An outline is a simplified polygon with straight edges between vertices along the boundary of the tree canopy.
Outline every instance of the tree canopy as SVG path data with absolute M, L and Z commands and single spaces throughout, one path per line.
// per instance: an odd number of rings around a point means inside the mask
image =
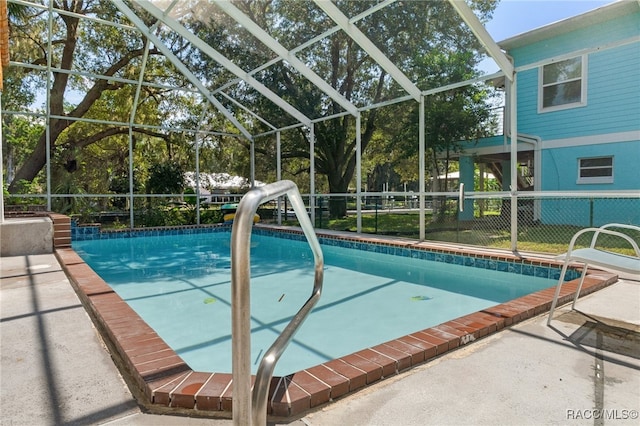
M 124 186 L 119 182 L 129 174 L 129 144 L 133 150 L 135 182 L 148 182 L 154 164 L 178 164 L 180 170 L 194 170 L 194 145 L 199 142 L 204 153 L 200 158 L 202 171 L 249 173 L 249 151 L 252 141 L 239 137 L 239 131 L 199 93 L 192 80 L 149 39 L 152 33 L 204 87 L 254 135 L 297 124 L 295 119 L 249 83 L 244 83 L 207 50 L 214 50 L 302 114 L 314 120 L 315 166 L 320 190 L 336 193 L 348 192 L 352 184 L 356 165 L 355 118 L 288 61 L 279 59 L 262 41 L 210 1 L 178 2 L 168 14 L 206 45 L 206 49 L 164 25 L 134 3 L 129 4 L 151 33 L 145 36 L 110 0 L 51 0 L 55 9 L 50 36 L 48 7 L 13 7 L 10 11 L 12 60 L 24 65 L 9 69 L 3 101 L 6 111 L 25 111 L 40 103 L 40 116 L 49 116 L 48 123 L 20 114 L 5 114 L 5 150 L 15 172 L 8 190 L 18 192 L 22 183 L 41 179 L 49 145 L 53 170 L 81 178 L 85 191 L 100 193 Z M 418 104 L 413 99 L 379 108 L 366 108 L 406 96 L 404 89 L 345 31 L 330 31 L 336 25 L 314 2 L 294 0 L 233 1 L 234 6 L 308 67 L 346 101 L 362 109 L 361 149 L 373 181 L 380 164 L 409 180 L 416 180 Z M 370 41 L 422 91 L 478 77 L 477 65 L 482 57 L 481 46 L 447 1 L 397 1 L 373 13 L 367 13 L 378 1 L 342 1 L 334 3 Z M 427 96 L 427 143 L 435 165 L 435 154 L 451 148 L 458 140 L 478 137 L 487 128 L 489 91 L 485 86 L 473 85 Z M 285 133 L 281 145 L 286 172 L 308 187 L 310 131 L 300 125 Z M 275 147 L 271 139 L 256 137 L 256 171 L 267 180 L 275 178 Z M 489 19 L 497 0 L 475 0 L 469 3 L 482 21 Z M 333 215 L 341 215 L 345 206 L 332 205 Z M 214 130 L 199 138 L 195 136 L 199 130 Z M 308 42 L 323 33 L 330 34 L 314 43 Z

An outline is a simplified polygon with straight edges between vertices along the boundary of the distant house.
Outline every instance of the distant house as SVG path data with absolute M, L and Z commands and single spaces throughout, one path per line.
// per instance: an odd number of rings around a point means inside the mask
M 513 60 L 516 68 L 518 155 L 519 170 L 518 191 L 640 191 L 640 3 L 636 1 L 619 1 L 580 15 L 521 34 L 497 43 Z M 510 136 L 500 135 L 465 144 L 459 155 L 461 176 L 473 177 L 473 168 L 480 164 L 503 182 L 503 189 L 508 190 L 510 183 Z M 591 224 L 595 215 L 600 222 L 615 221 L 640 224 L 640 203 L 637 199 L 618 209 L 603 203 L 587 208 L 581 205 L 576 225 Z M 545 200 L 537 208 L 535 220 L 550 223 L 561 221 L 558 209 L 572 209 L 566 200 L 559 201 Z
M 209 203 L 225 203 L 237 200 L 233 194 L 238 194 L 242 193 L 252 186 L 263 186 L 265 183 L 258 181 L 254 181 L 252 185 L 250 179 L 226 173 L 204 173 L 199 173 L 199 193 L 202 197 L 202 201 Z M 195 191 L 197 186 L 197 176 L 195 172 L 185 172 L 184 177 L 186 186 Z

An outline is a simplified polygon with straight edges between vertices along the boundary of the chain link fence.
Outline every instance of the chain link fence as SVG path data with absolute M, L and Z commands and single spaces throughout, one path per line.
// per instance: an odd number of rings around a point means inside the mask
M 587 197 L 568 194 L 564 196 L 540 196 L 532 197 L 522 196 L 517 198 L 517 246 L 519 250 L 557 254 L 564 253 L 571 238 L 577 231 L 586 227 L 596 227 L 609 223 L 640 224 L 640 197 Z M 499 213 L 492 209 L 486 214 L 477 214 L 483 209 L 479 206 L 485 200 L 474 200 L 474 218 L 464 232 L 474 235 L 469 239 L 478 239 L 479 245 L 506 248 L 510 248 L 511 221 L 510 216 L 510 198 L 502 198 L 499 203 L 501 207 Z M 625 244 L 616 246 L 621 242 L 614 237 L 602 236 L 601 243 L 616 251 L 632 253 L 631 247 Z M 578 246 L 589 246 L 591 236 L 587 235 L 578 242 Z M 640 242 L 640 235 L 635 235 L 630 231 L 623 231 L 630 233 L 633 238 Z M 494 205 L 498 204 L 498 200 L 492 200 Z
M 516 199 L 517 217 L 516 229 L 517 249 L 522 251 L 558 254 L 565 252 L 571 238 L 578 229 L 610 223 L 640 224 L 640 195 L 609 196 L 566 193 L 559 195 L 538 193 L 518 195 Z M 172 194 L 156 195 L 137 194 L 132 198 L 125 195 L 100 195 L 52 196 L 52 210 L 69 215 L 81 225 L 98 224 L 104 229 L 130 227 L 133 217 L 133 228 L 222 223 L 224 215 L 221 206 L 239 202 L 243 194 L 225 194 L 223 199 L 200 198 L 199 203 L 193 195 Z M 511 249 L 511 196 L 507 193 L 471 193 L 462 201 L 456 193 L 426 193 L 424 204 L 424 227 L 426 240 L 505 249 Z M 361 196 L 360 232 L 364 233 L 420 239 L 419 196 L 413 192 L 402 193 L 367 193 Z M 316 228 L 352 232 L 358 232 L 357 197 L 353 194 L 330 195 L 325 194 L 313 197 L 313 215 L 309 195 L 303 196 L 310 216 L 314 216 Z M 297 226 L 297 220 L 285 198 L 262 205 L 258 212 L 261 222 Z M 31 195 L 15 198 L 5 205 L 7 213 L 16 215 L 28 211 L 46 211 L 46 196 Z M 611 249 L 631 254 L 631 247 L 615 246 L 620 242 L 610 242 Z M 579 245 L 589 245 L 589 240 L 578 241 Z M 133 216 L 129 209 L 133 198 Z M 640 234 L 631 236 L 640 242 Z
M 561 196 L 546 196 L 539 194 L 535 196 L 517 196 L 517 215 L 516 234 L 518 250 L 551 254 L 564 253 L 573 234 L 583 228 L 603 225 L 607 223 L 640 224 L 640 196 L 600 197 L 572 194 L 565 194 Z M 511 249 L 511 195 L 505 194 L 490 196 L 473 194 L 461 201 L 456 193 L 425 196 L 425 240 L 456 243 L 507 249 Z M 405 237 L 419 239 L 420 221 L 417 196 L 396 194 L 364 197 L 361 219 L 361 230 L 365 233 Z M 327 200 L 317 203 L 316 212 L 323 211 L 322 215 L 316 214 L 316 227 L 321 228 L 357 232 L 357 220 L 356 201 L 354 196 L 342 196 L 347 207 L 346 217 L 328 220 L 326 208 Z M 614 250 L 631 253 L 631 247 L 617 247 L 620 241 L 607 242 L 608 237 L 603 237 L 603 243 Z M 591 242 L 586 239 L 578 241 L 578 245 L 585 246 Z M 635 240 L 640 240 L 640 235 L 631 235 Z

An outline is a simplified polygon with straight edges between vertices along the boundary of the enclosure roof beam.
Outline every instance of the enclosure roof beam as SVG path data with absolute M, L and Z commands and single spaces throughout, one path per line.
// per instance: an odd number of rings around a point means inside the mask
M 118 1 L 113 3 L 142 33 L 146 37 L 158 48 L 194 86 L 200 90 L 201 94 L 205 97 L 248 139 L 252 141 L 252 136 L 244 126 L 237 120 L 233 114 L 229 111 L 214 97 L 210 94 L 208 90 L 203 84 L 173 53 L 158 37 L 154 35 L 144 23 L 131 9 L 122 2 Z
M 331 28 L 290 50 L 290 54 L 294 55 L 299 52 L 310 47 L 337 32 L 341 29 L 337 25 Z M 373 6 L 369 9 L 351 18 L 350 22 L 355 23 L 382 9 L 395 2 L 397 0 L 385 0 Z M 248 72 L 250 75 L 254 75 L 259 72 L 264 70 L 276 64 L 285 58 L 277 57 Z M 238 81 L 231 81 L 216 89 L 212 92 L 215 93 L 224 90 L 234 84 L 237 84 Z
M 65 121 L 101 124 L 126 127 L 130 126 L 135 129 L 158 130 L 164 131 L 169 130 L 176 132 L 194 132 L 194 129 L 190 128 L 174 127 L 168 128 L 167 126 L 149 125 L 138 123 L 129 124 L 129 122 L 117 121 L 113 121 L 101 119 L 92 119 L 84 117 L 76 117 L 50 114 L 42 113 L 44 112 L 21 111 L 14 111 L 1 109 L 0 112 L 3 115 L 26 116 L 32 117 L 36 119 L 41 119 L 41 121 L 46 121 L 46 117 Z M 244 136 L 237 133 L 233 133 L 216 131 L 207 131 L 206 134 L 212 135 L 234 137 L 240 137 Z
M 470 28 L 480 42 L 486 49 L 489 54 L 494 60 L 510 81 L 513 81 L 515 71 L 513 65 L 507 56 L 492 38 L 484 26 L 464 0 L 449 0 L 449 2 Z
M 137 4 L 142 7 L 153 16 L 160 20 L 172 30 L 181 36 L 232 73 L 241 79 L 298 121 L 306 124 L 310 124 L 311 120 L 295 108 L 235 64 L 219 52 L 192 33 L 174 19 L 168 16 L 155 6 L 146 0 L 138 0 Z
M 134 85 L 138 85 L 138 80 L 134 80 L 115 76 L 110 76 L 90 72 L 65 69 L 53 66 L 50 69 L 51 72 L 84 77 L 91 79 L 98 79 L 110 82 L 116 82 Z M 190 93 L 199 93 L 199 91 L 193 88 L 189 89 L 184 87 L 172 86 L 164 84 L 149 82 L 142 82 L 142 86 L 162 89 L 166 89 Z M 20 62 L 10 61 L 9 65 L 12 67 L 18 67 L 38 71 L 48 71 L 47 67 L 42 65 Z
M 241 11 L 228 0 L 222 0 L 214 3 L 218 7 L 240 24 L 271 50 L 287 62 L 319 89 L 340 105 L 352 115 L 357 116 L 358 114 L 357 107 L 349 101 L 293 54 L 272 37 L 262 28 Z
M 218 94 L 224 97 L 237 106 L 270 128 L 276 130 L 277 128 L 273 125 L 250 109 L 243 105 L 223 91 Z
M 353 24 L 349 20 L 332 1 L 313 0 L 347 35 L 348 35 L 388 73 L 405 91 L 411 95 L 414 100 L 420 101 L 421 92 L 417 86 L 363 33 Z
M 464 87 L 496 78 L 505 76 L 501 70 L 497 72 L 489 75 L 483 75 L 479 77 L 443 86 L 438 87 L 433 89 L 426 90 L 421 93 L 425 96 L 427 96 L 462 87 Z
M 38 4 L 31 0 L 27 1 L 23 0 L 10 0 L 10 3 L 19 5 L 38 10 L 48 11 L 50 10 L 62 16 L 66 16 L 94 22 L 101 24 L 127 30 L 135 30 L 136 28 L 129 25 L 126 25 L 111 21 L 98 18 L 97 17 L 73 12 L 55 7 L 51 7 L 47 4 Z

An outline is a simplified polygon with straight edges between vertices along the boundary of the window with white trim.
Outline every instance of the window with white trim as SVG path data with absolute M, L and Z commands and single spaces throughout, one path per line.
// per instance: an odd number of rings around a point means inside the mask
M 579 163 L 578 172 L 578 178 L 577 183 L 581 184 L 594 183 L 613 183 L 613 156 L 608 156 L 606 157 L 600 157 L 582 158 L 578 159 Z
M 586 55 L 577 57 L 549 64 L 541 67 L 539 75 L 539 111 L 544 112 L 570 108 L 586 105 Z

